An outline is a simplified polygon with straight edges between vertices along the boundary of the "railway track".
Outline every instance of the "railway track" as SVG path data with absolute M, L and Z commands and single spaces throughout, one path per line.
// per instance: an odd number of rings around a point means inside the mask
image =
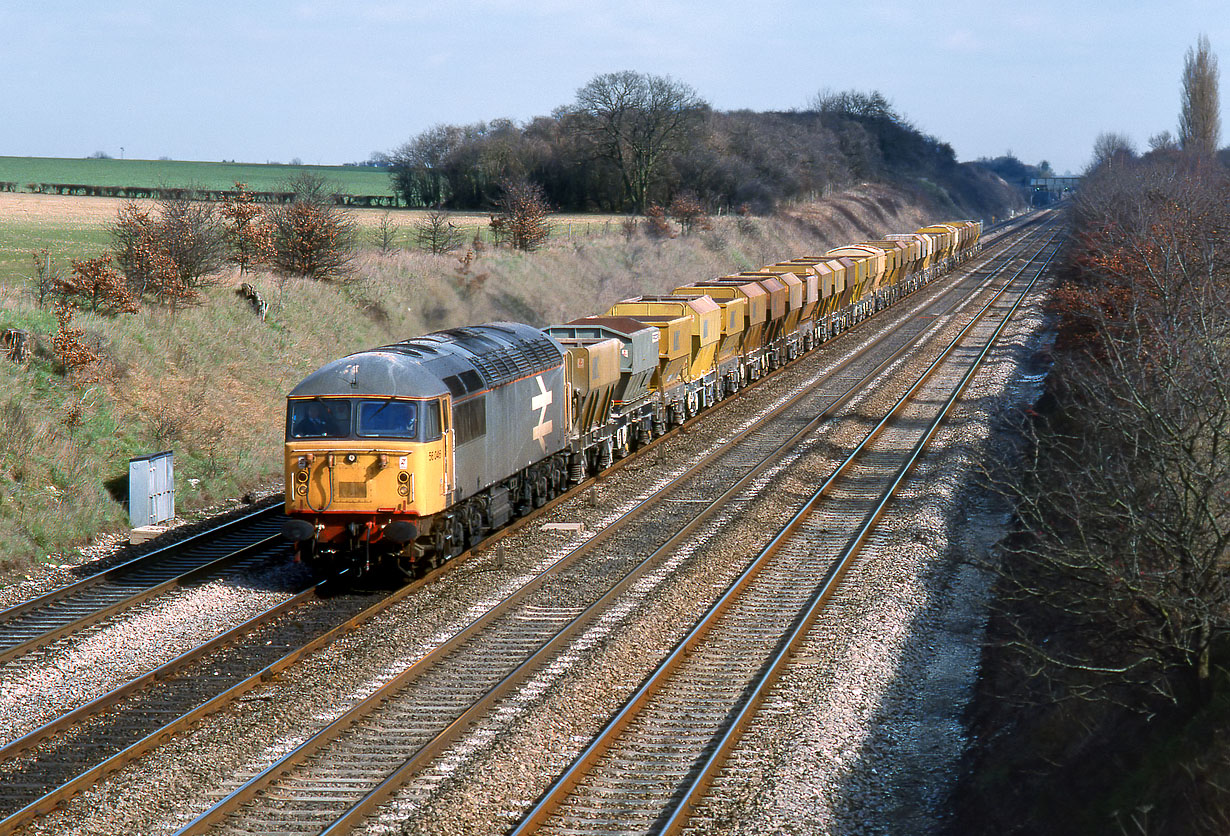
M 373 605 L 322 606 L 314 590 L 306 590 L 179 657 L 66 714 L 0 749 L 0 817 L 0 830 L 6 832 L 55 807 L 75 793 L 250 691 L 307 655 L 393 605 L 422 585 L 417 583 Z M 280 517 L 276 508 L 253 514 L 216 533 L 220 543 L 163 550 L 6 612 L 15 623 L 30 612 L 72 609 L 57 605 L 93 587 L 99 591 L 127 588 L 131 594 L 87 608 L 74 628 L 68 621 L 43 632 L 42 636 L 65 635 L 114 615 L 131 602 L 146 600 L 179 585 L 201 581 L 226 565 L 202 559 L 222 554 L 221 561 L 254 558 L 270 529 L 276 530 Z M 829 398 L 828 411 L 815 418 L 816 400 L 808 397 L 813 381 L 798 386 L 795 393 L 764 415 L 781 416 L 801 405 L 808 421 L 797 420 L 792 445 L 821 423 L 864 383 L 900 358 L 927 325 L 946 313 L 935 307 L 892 336 L 877 341 L 832 376 L 823 396 Z M 774 455 L 781 456 L 790 445 L 758 438 L 751 425 L 730 440 L 745 444 L 738 455 L 716 451 L 673 479 L 672 493 L 693 497 L 699 472 L 710 482 L 714 462 L 726 455 L 732 474 L 753 472 L 769 448 L 780 448 Z M 608 535 L 597 537 L 536 584 L 539 590 L 557 581 L 563 570 L 602 543 Z M 150 567 L 179 551 L 191 551 L 197 564 L 181 572 Z M 560 609 L 552 600 L 543 623 L 551 627 L 573 615 L 578 607 Z M 677 510 L 695 509 L 690 501 L 679 501 Z M 210 668 L 204 675 L 193 675 L 193 665 Z M 630 520 L 639 512 L 626 508 L 622 514 Z M 656 503 L 646 496 L 645 507 Z
M 63 638 L 97 624 L 119 613 L 183 586 L 203 582 L 229 571 L 239 570 L 287 550 L 279 535 L 284 516 L 278 506 L 250 513 L 189 540 L 167 546 L 0 612 L 0 664 L 9 663 Z
M 980 366 L 1008 321 L 1053 258 L 1054 248 L 1045 246 L 953 341 L 755 559 L 512 831 L 512 836 L 539 833 L 595 834 L 612 832 L 675 833 L 680 831 L 758 707 L 849 565 L 872 535 L 893 498 Z
M 740 493 L 782 465 L 792 449 L 854 392 L 884 372 L 922 331 L 947 314 L 941 308 L 915 317 L 916 330 L 904 329 L 892 340 L 877 341 L 880 357 L 871 349 L 857 356 L 871 368 L 842 370 L 822 391 L 810 383 L 780 408 L 770 455 L 764 455 L 765 439 L 749 431 L 738 435 L 741 450 L 718 452 L 663 484 L 650 486 L 642 501 L 663 506 L 675 498 L 675 508 L 654 524 L 666 540 L 650 550 L 644 542 L 621 541 L 631 526 L 612 524 L 568 556 L 557 561 L 501 605 L 494 608 L 292 752 L 238 788 L 180 833 L 204 832 L 223 826 L 245 806 L 243 832 L 281 832 L 289 828 L 339 833 L 352 826 L 413 775 L 429 773 L 428 766 L 472 724 L 490 716 L 496 705 L 561 653 L 562 649 L 628 606 L 628 591 L 675 567 L 668 558 L 705 519 L 730 508 Z M 598 566 L 604 578 L 623 577 L 600 596 L 581 588 L 575 574 L 594 574 Z M 715 476 L 716 462 L 724 457 L 729 475 Z M 705 493 L 707 505 L 699 515 L 692 512 Z M 636 509 L 624 507 L 617 516 L 628 519 Z M 430 792 L 430 776 L 420 791 Z M 830 412 L 819 406 L 827 397 Z M 794 419 L 781 417 L 796 409 Z

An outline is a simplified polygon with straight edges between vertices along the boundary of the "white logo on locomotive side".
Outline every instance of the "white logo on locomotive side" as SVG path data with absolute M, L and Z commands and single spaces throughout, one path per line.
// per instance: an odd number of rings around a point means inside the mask
M 546 448 L 545 439 L 553 431 L 553 421 L 546 419 L 546 410 L 553 402 L 553 392 L 548 389 L 541 375 L 537 375 L 536 380 L 539 390 L 539 394 L 532 396 L 531 405 L 532 410 L 538 411 L 538 420 L 532 432 L 533 439 L 537 440 L 544 451 Z

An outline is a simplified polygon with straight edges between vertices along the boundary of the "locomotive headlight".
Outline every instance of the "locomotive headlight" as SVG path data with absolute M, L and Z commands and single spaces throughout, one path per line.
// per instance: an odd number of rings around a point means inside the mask
M 350 453 L 345 456 L 345 460 L 347 464 L 354 464 L 357 460 L 357 455 L 353 453 Z
M 297 495 L 302 496 L 306 496 L 308 488 L 306 484 L 301 483 L 296 486 L 296 491 Z
M 409 486 L 406 484 L 401 484 L 398 488 L 398 494 L 404 497 L 409 495 Z
M 296 474 L 296 478 L 300 483 L 304 483 L 308 481 L 309 475 L 307 469 L 302 469 L 304 470 L 299 470 Z
M 410 476 L 409 472 L 403 470 L 398 473 L 398 481 L 403 485 L 408 485 L 410 480 Z

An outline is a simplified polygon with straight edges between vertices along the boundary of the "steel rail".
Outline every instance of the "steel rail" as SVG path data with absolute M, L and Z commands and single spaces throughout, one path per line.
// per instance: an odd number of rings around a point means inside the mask
M 135 760 L 185 730 L 205 716 L 231 704 L 303 655 L 305 648 L 301 648 L 169 722 L 0 820 L 0 833 L 8 833 L 53 810 L 70 798 L 98 782 L 104 776 Z M 104 712 L 153 682 L 173 676 L 178 670 L 237 638 L 237 633 L 246 632 L 299 606 L 316 595 L 317 586 L 304 591 L 189 652 L 50 722 L 0 749 L 0 760 L 12 759 L 70 728 Z M 339 626 L 331 639 L 344 630 Z
M 93 585 L 116 579 L 152 561 L 183 550 L 192 545 L 199 545 L 203 539 L 230 534 L 233 529 L 241 528 L 254 520 L 277 513 L 279 505 L 270 505 L 197 534 L 191 538 L 172 543 L 64 586 L 56 588 L 38 596 L 0 611 L 0 626 L 31 610 L 47 606 Z
M 844 574 L 845 568 L 860 551 L 892 500 L 982 365 L 1007 325 L 1015 315 L 1021 304 L 1054 258 L 1052 253 L 1006 313 L 987 342 L 964 375 L 925 434 L 916 444 L 896 475 L 884 497 L 868 517 L 846 550 L 838 559 L 841 569 L 825 579 L 785 640 L 781 649 L 773 658 L 726 731 L 722 736 L 692 782 L 684 791 L 680 802 L 659 831 L 663 834 L 673 834 L 679 832 L 707 788 L 736 745 L 769 690 L 785 670 L 789 659 L 808 633 L 822 607 Z
M 245 559 L 263 555 L 267 550 L 271 555 L 286 543 L 280 534 L 266 537 L 187 571 L 92 610 L 88 614 L 61 623 L 54 627 L 19 643 L 13 644 L 0 651 L 0 665 L 46 646 L 59 639 L 100 623 L 113 615 L 160 596 L 170 591 L 203 580 Z M 85 595 L 99 587 L 89 587 L 81 592 Z
M 627 701 L 622 708 L 525 815 L 509 836 L 521 836 L 536 831 L 555 811 L 641 709 L 692 652 L 717 621 L 810 514 L 829 491 L 981 319 L 1027 268 L 1028 263 L 992 298 L 907 391 L 746 568 L 668 656 Z M 751 694 L 758 699 L 781 672 L 781 662 L 810 625 L 822 602 L 838 582 L 897 489 L 963 391 L 1028 290 L 1038 280 L 1036 275 L 995 331 L 893 481 L 839 557 L 833 563 L 803 614 L 797 619 L 793 637 L 784 640 L 785 646 L 765 676 L 773 676 L 771 681 L 760 680 Z M 693 794 L 702 792 L 738 735 L 730 733 L 741 728 L 756 706 L 745 702 L 736 722 L 688 789 L 670 794 L 679 801 L 659 833 L 671 832 L 691 808 Z M 1048 257 L 1038 274 L 1050 263 Z

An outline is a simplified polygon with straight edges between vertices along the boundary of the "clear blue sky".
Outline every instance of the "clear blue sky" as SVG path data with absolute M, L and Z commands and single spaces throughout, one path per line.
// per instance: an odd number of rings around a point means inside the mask
M 918 127 L 951 143 L 962 160 L 1013 152 L 1028 163 L 1048 159 L 1059 172 L 1083 168 L 1099 131 L 1125 132 L 1143 149 L 1149 136 L 1177 124 L 1180 76 L 1185 51 L 1203 31 L 1230 69 L 1230 17 L 1224 4 L 1198 1 L 1098 3 L 1050 0 L 1000 4 L 971 0 L 759 3 L 746 0 L 578 2 L 559 0 L 451 0 L 444 2 L 357 0 L 212 0 L 208 2 L 15 0 L 0 7 L 0 76 L 4 91 L 0 155 L 87 156 L 97 151 L 137 158 L 343 163 L 390 150 L 433 124 L 477 122 L 502 117 L 523 121 L 573 101 L 576 89 L 598 73 L 627 69 L 666 75 L 688 83 L 716 108 L 763 110 L 801 108 L 822 88 L 880 90 Z M 1222 141 L 1230 143 L 1230 116 Z

